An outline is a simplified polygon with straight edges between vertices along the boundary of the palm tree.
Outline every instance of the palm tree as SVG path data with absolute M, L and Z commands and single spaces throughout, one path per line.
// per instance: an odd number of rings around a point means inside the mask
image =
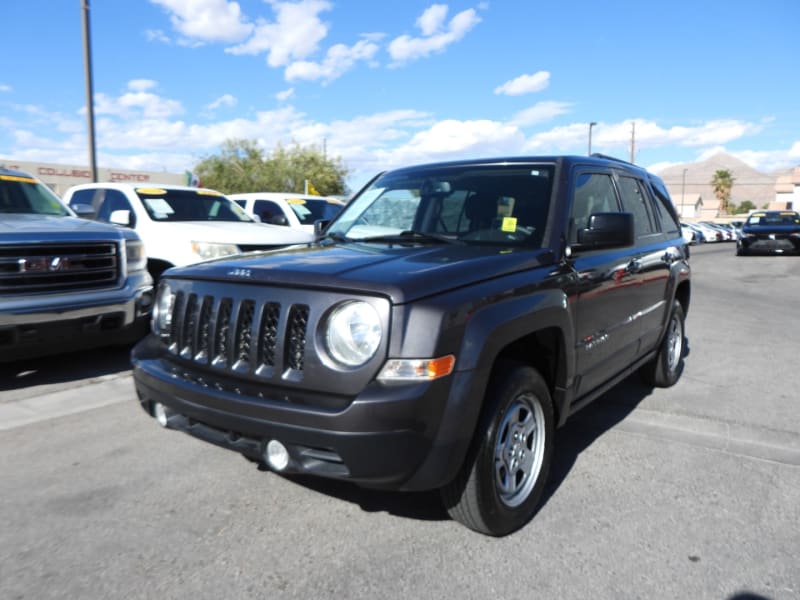
M 729 203 L 732 189 L 735 179 L 727 169 L 723 169 L 715 171 L 711 183 L 715 197 L 720 201 L 720 213 L 727 214 L 729 210 Z

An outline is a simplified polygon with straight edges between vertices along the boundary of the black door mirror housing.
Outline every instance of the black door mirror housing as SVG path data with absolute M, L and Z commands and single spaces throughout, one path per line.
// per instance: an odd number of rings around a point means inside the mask
M 578 243 L 575 249 L 586 250 L 602 248 L 633 246 L 634 242 L 634 221 L 632 213 L 620 212 L 609 212 L 607 213 L 594 213 L 589 218 L 588 227 L 578 231 Z

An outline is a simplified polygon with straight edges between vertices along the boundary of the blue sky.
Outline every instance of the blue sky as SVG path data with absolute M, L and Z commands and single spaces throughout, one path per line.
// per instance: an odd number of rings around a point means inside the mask
M 351 172 L 348 182 L 354 188 L 378 171 L 397 166 L 466 157 L 568 153 L 586 154 L 591 121 L 593 150 L 629 159 L 633 125 L 635 121 L 635 162 L 655 170 L 725 151 L 765 172 L 800 165 L 800 0 L 764 0 L 759 2 L 611 0 L 450 2 L 325 0 L 92 0 L 90 9 L 98 165 L 108 167 L 184 172 L 232 138 L 256 139 L 268 153 L 277 144 L 315 144 L 332 156 L 340 156 Z M 0 73 L 0 160 L 88 164 L 80 0 L 5 0 L 3 10 L 4 30 L 0 40 L 4 66 Z

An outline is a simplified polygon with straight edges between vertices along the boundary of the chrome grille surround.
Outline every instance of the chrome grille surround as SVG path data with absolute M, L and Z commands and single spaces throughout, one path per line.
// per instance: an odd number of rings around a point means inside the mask
M 175 294 L 170 329 L 161 339 L 166 348 L 165 358 L 181 367 L 175 372 L 184 373 L 189 380 L 198 380 L 190 372 L 202 373 L 203 380 L 248 389 L 247 382 L 258 385 L 270 382 L 282 387 L 321 393 L 348 394 L 362 390 L 375 376 L 385 360 L 389 338 L 390 305 L 387 298 L 369 296 L 360 298 L 375 306 L 382 319 L 383 340 L 375 356 L 363 366 L 349 369 L 336 364 L 326 353 L 320 331 L 333 306 L 352 300 L 354 294 L 278 287 L 253 283 L 230 283 L 215 281 L 194 281 L 175 279 L 167 282 Z
M 42 293 L 49 293 L 107 288 L 118 285 L 120 278 L 120 250 L 116 242 L 84 242 L 75 244 L 56 243 L 16 244 L 0 245 L 0 295 L 16 295 Z

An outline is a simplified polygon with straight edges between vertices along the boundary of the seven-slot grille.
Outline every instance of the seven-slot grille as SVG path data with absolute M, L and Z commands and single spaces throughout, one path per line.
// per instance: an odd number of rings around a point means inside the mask
M 117 245 L 111 241 L 102 243 L 61 244 L 26 244 L 0 245 L 0 294 L 8 295 L 93 289 L 107 287 L 117 284 L 119 276 L 119 256 Z
M 303 372 L 309 312 L 309 306 L 304 304 L 291 304 L 285 307 L 276 302 L 222 297 L 180 291 L 175 295 L 171 325 L 167 342 L 170 351 L 184 359 L 230 371 L 269 377 L 288 369 L 297 372 Z

